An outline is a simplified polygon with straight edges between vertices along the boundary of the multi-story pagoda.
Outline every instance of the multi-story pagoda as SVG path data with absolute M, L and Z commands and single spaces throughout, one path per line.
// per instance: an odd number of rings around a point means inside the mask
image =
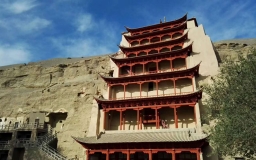
M 123 33 L 122 39 L 119 52 L 111 57 L 111 65 L 114 71 L 112 77 L 101 76 L 108 85 L 108 93 L 102 97 L 95 98 L 96 102 L 92 110 L 91 122 L 88 134 L 85 138 L 73 138 L 86 149 L 86 154 L 87 160 L 196 160 L 201 160 L 203 157 L 202 153 L 203 149 L 207 144 L 205 138 L 208 136 L 202 133 L 199 103 L 202 96 L 202 90 L 198 90 L 196 77 L 203 75 L 208 76 L 210 71 L 212 73 L 217 71 L 218 65 L 214 51 L 209 37 L 205 34 L 202 26 L 198 26 L 195 18 L 187 19 L 187 14 L 181 18 L 176 20 L 135 29 L 127 28 L 127 32 Z M 211 68 L 201 70 L 202 66 Z M 209 58 L 215 58 L 210 61 Z

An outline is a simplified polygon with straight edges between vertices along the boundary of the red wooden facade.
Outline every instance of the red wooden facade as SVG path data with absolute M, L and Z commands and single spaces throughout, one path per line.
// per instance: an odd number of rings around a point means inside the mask
M 109 112 L 116 111 L 120 114 L 120 126 L 119 130 L 125 130 L 125 125 L 126 111 L 131 110 L 135 111 L 138 131 L 142 130 L 142 123 L 155 123 L 156 129 L 160 129 L 161 121 L 159 117 L 159 111 L 163 108 L 170 108 L 173 112 L 175 128 L 178 128 L 178 119 L 177 110 L 185 106 L 193 108 L 194 112 L 194 116 L 195 124 L 197 119 L 196 106 L 197 102 L 202 98 L 202 90 L 196 91 L 194 78 L 198 75 L 200 64 L 190 68 L 187 67 L 187 58 L 192 51 L 192 42 L 184 48 L 184 44 L 188 42 L 188 33 L 184 31 L 187 29 L 187 15 L 186 15 L 177 20 L 134 29 L 126 28 L 129 33 L 124 35 L 130 46 L 119 46 L 126 58 L 120 58 L 110 57 L 118 68 L 118 77 L 107 77 L 101 76 L 109 86 L 109 99 L 99 98 L 94 98 L 103 112 L 103 129 L 108 130 L 107 118 L 109 120 Z M 104 142 L 98 142 L 97 139 L 103 138 L 97 136 L 94 140 L 84 139 L 84 140 L 73 138 L 86 149 L 87 160 L 92 160 L 96 159 L 101 160 L 140 160 L 144 159 L 151 160 L 200 160 L 201 149 L 206 144 L 204 138 L 196 140 L 173 140 L 161 142 L 155 142 L 153 136 L 151 142 L 136 141 L 138 142 L 120 142 L 110 141 L 106 138 Z M 191 79 L 191 92 L 176 92 L 176 81 L 182 79 Z M 158 91 L 158 84 L 163 81 L 172 81 L 174 88 L 174 93 L 168 94 L 160 94 Z M 145 83 L 153 83 L 156 85 L 156 95 L 143 96 L 141 87 Z M 126 86 L 133 84 L 138 85 L 139 96 L 126 97 Z M 113 86 L 122 86 L 124 93 L 123 97 L 111 97 L 111 92 Z M 181 59 L 185 62 L 183 67 L 178 69 L 173 66 L 173 62 L 177 59 Z M 171 65 L 165 70 L 160 70 L 159 65 L 162 61 L 166 61 Z M 154 115 L 142 115 L 142 110 L 149 109 L 154 110 Z M 148 71 L 145 68 L 148 63 L 155 63 L 155 69 Z M 134 73 L 134 67 L 140 65 L 144 69 L 139 73 Z M 127 71 L 127 73 L 121 73 L 122 70 Z M 117 138 L 119 133 L 115 133 Z

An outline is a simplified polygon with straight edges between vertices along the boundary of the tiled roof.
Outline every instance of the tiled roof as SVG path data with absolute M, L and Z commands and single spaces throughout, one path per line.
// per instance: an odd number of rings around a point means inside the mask
M 128 143 L 149 142 L 188 142 L 201 140 L 206 138 L 208 136 L 204 134 L 201 134 L 193 133 L 189 130 L 177 131 L 171 131 L 167 129 L 157 131 L 149 132 L 141 132 L 137 131 L 129 132 L 121 133 L 123 132 L 117 133 L 104 133 L 100 134 L 97 138 L 96 136 L 92 137 L 79 138 L 73 137 L 75 140 L 81 143 L 93 144 L 108 143 Z

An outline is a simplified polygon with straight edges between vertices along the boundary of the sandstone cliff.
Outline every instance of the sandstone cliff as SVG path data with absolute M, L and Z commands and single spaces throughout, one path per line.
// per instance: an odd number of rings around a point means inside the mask
M 86 133 L 89 123 L 93 96 L 102 94 L 106 91 L 107 87 L 103 80 L 99 76 L 98 74 L 109 74 L 110 70 L 109 61 L 109 56 L 98 56 L 100 57 L 57 59 L 33 63 L 0 67 L 0 117 L 11 117 L 26 116 L 33 111 L 40 111 L 51 112 L 61 108 L 65 109 L 68 113 L 64 126 L 58 136 L 58 148 L 63 154 L 69 158 L 73 158 L 77 154 L 81 159 L 84 155 L 82 147 L 71 138 L 71 136 L 84 137 Z M 223 41 L 214 44 L 219 55 L 219 62 L 230 57 L 234 60 L 238 54 L 247 54 L 252 48 L 256 46 L 256 40 L 234 40 L 232 41 Z
M 109 62 L 108 56 L 100 56 L 102 57 L 73 59 L 58 59 L 24 65 L 25 64 L 12 67 L 1 67 L 0 70 L 0 117 L 11 117 L 26 116 L 33 111 L 44 111 L 49 112 L 63 108 L 68 111 L 68 116 L 61 131 L 58 135 L 58 149 L 65 155 L 72 158 L 76 155 L 83 155 L 81 146 L 74 141 L 71 137 L 71 135 L 76 136 L 84 136 L 86 133 L 90 118 L 92 100 L 94 95 L 102 93 L 106 89 L 106 85 L 97 73 L 104 74 L 108 74 L 109 70 L 110 70 L 108 66 Z M 84 96 L 77 96 L 84 89 L 85 91 Z

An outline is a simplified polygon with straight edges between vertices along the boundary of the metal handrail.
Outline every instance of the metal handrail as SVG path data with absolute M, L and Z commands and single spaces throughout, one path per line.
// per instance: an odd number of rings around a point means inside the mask
M 66 160 L 66 157 L 62 155 L 58 152 L 59 151 L 55 149 L 46 144 L 42 144 L 44 145 L 40 145 L 39 148 L 45 153 L 46 153 L 47 156 L 54 159 L 55 160 Z
M 37 143 L 41 151 L 42 151 L 49 157 L 55 160 L 66 160 L 67 158 L 60 153 L 57 149 L 55 149 L 48 145 L 49 143 L 50 142 L 56 138 L 57 138 L 57 133 L 53 134 L 51 134 L 52 132 L 49 133 L 37 139 Z

